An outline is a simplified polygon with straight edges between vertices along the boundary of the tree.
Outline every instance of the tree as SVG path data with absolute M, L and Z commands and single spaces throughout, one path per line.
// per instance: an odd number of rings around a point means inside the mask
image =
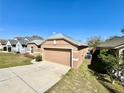
M 99 44 L 102 42 L 101 38 L 97 36 L 93 36 L 95 37 L 91 37 L 87 39 L 87 43 L 89 46 L 90 47 L 94 48 Z
M 124 28 L 123 29 L 122 27 L 121 32 L 124 33 Z

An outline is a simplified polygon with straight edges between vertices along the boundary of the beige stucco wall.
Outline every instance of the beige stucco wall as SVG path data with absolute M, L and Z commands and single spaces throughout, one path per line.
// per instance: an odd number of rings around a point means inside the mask
M 1 43 L 0 44 L 0 49 L 3 49 L 3 47 Z

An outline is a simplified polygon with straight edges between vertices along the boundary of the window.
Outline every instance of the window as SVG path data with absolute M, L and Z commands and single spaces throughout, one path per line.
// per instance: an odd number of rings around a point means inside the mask
M 16 47 L 16 45 L 12 45 L 12 47 Z
M 54 40 L 53 43 L 56 44 L 56 40 Z
M 38 46 L 38 48 L 41 48 L 41 46 Z

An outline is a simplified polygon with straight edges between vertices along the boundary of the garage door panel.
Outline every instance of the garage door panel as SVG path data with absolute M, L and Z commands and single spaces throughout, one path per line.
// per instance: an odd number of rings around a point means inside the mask
M 71 50 L 67 49 L 44 49 L 44 56 L 46 61 L 50 61 L 62 64 L 70 66 L 71 64 L 70 65 L 71 61 Z

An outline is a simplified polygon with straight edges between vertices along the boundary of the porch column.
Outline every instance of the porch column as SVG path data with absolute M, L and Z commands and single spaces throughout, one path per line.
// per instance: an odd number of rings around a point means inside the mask
M 119 64 L 121 64 L 124 60 L 123 61 L 124 53 L 123 55 L 124 48 L 118 50 L 119 52 L 119 56 L 120 60 L 119 58 Z
M 7 49 L 7 53 L 8 51 L 8 45 L 6 47 Z

